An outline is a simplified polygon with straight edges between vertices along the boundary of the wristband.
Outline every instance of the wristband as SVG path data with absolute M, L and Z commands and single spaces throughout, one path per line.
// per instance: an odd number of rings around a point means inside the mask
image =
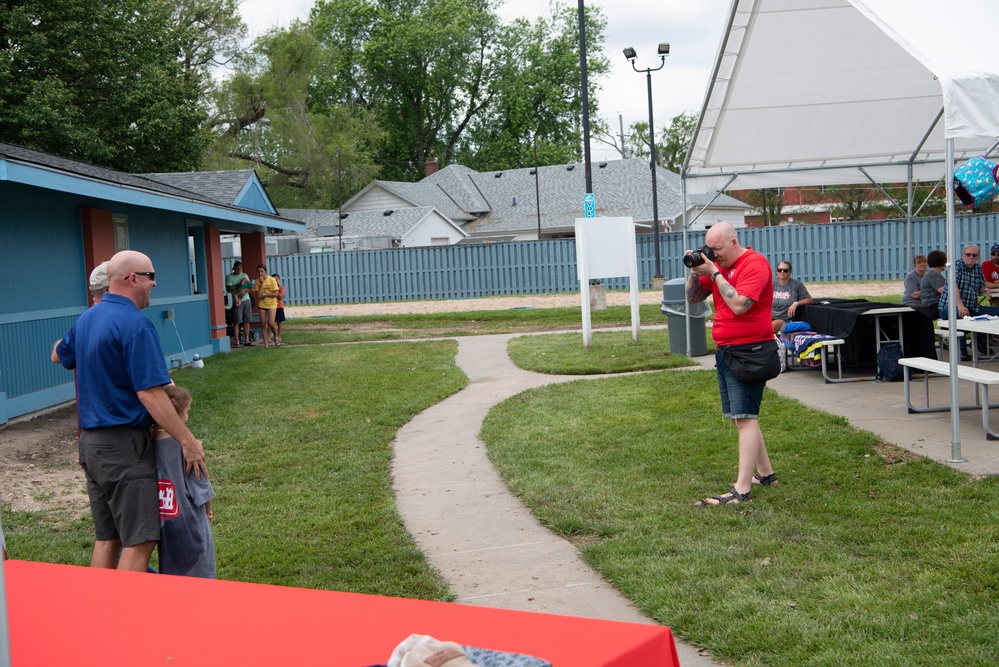
M 721 275 L 720 271 L 715 271 L 715 272 L 711 274 L 711 280 L 714 282 L 717 276 Z

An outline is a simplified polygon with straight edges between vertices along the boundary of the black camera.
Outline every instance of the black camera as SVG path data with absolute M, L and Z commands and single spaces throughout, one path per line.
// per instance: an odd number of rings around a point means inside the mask
M 715 255 L 713 249 L 706 245 L 705 245 L 700 248 L 684 255 L 682 259 L 684 265 L 689 268 L 701 265 L 705 262 L 705 258 L 714 262 L 715 260 Z

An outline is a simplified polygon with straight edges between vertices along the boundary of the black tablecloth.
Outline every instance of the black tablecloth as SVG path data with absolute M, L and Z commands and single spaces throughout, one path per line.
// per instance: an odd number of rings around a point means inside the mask
M 844 339 L 845 343 L 841 352 L 844 365 L 867 365 L 876 364 L 877 339 L 876 317 L 861 314 L 867 311 L 880 308 L 899 308 L 899 304 L 876 302 L 860 299 L 852 300 L 815 298 L 812 304 L 802 306 L 797 310 L 795 319 L 807 322 L 814 331 Z M 902 341 L 905 357 L 924 356 L 935 358 L 935 350 L 933 330 L 933 320 L 923 313 L 915 311 L 902 313 L 903 333 Z M 894 315 L 881 316 L 882 328 L 890 339 L 898 339 L 898 320 Z

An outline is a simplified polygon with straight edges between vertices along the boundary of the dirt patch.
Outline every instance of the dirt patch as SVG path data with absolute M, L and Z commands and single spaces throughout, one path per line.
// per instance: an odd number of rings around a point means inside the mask
M 50 509 L 64 509 L 76 516 L 90 510 L 84 474 L 78 464 L 77 429 L 77 412 L 74 404 L 27 420 L 16 421 L 0 428 L 0 491 L 3 503 L 15 511 L 34 511 Z
M 874 447 L 876 453 L 883 458 L 888 465 L 895 465 L 920 460 L 922 457 L 891 443 L 881 442 Z

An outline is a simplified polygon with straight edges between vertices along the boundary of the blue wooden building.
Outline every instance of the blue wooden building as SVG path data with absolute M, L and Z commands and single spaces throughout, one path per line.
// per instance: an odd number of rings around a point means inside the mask
M 177 174 L 128 174 L 0 143 L 0 261 L 7 286 L 0 301 L 0 423 L 75 398 L 73 373 L 50 361 L 51 346 L 89 305 L 88 278 L 91 269 L 120 250 L 132 248 L 151 257 L 158 276 L 146 314 L 157 328 L 168 364 L 174 367 L 197 354 L 205 357 L 230 349 L 225 330 L 225 300 L 219 236 L 223 234 L 240 234 L 244 266 L 251 267 L 265 261 L 264 236 L 270 230 L 303 232 L 304 224 L 280 217 L 252 170 Z

